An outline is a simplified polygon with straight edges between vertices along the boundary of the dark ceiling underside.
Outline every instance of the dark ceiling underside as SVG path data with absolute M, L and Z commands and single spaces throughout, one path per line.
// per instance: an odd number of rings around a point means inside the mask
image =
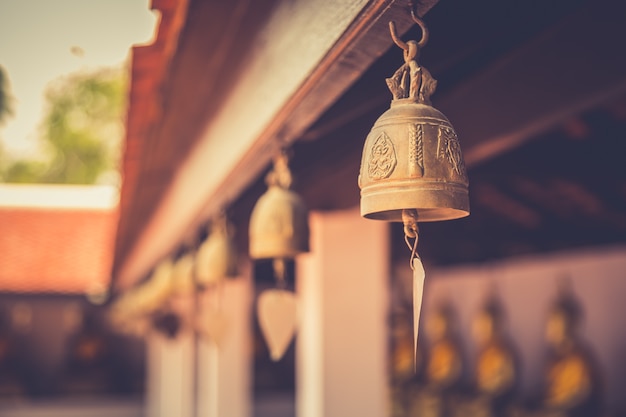
M 613 110 L 597 109 L 584 114 L 562 127 L 540 136 L 518 148 L 470 170 L 471 191 L 470 195 L 472 215 L 468 218 L 444 223 L 422 225 L 421 255 L 435 264 L 483 261 L 521 254 L 546 252 L 571 248 L 606 245 L 626 241 L 626 166 L 624 159 L 626 152 L 626 120 L 624 112 L 626 101 L 625 96 L 620 108 L 616 102 Z
M 626 242 L 626 95 L 617 95 L 536 134 L 528 135 L 516 147 L 469 167 L 471 216 L 460 220 L 422 225 L 419 252 L 427 263 L 439 265 L 482 261 L 515 255 Z M 556 27 L 568 16 L 591 6 L 599 9 L 610 2 L 556 1 L 521 2 L 446 0 L 440 2 L 425 18 L 432 34 L 421 61 L 439 81 L 439 90 L 433 98 L 436 107 L 438 96 L 449 96 L 494 64 L 508 58 L 512 50 L 522 50 L 539 35 Z M 294 147 L 293 166 L 296 190 L 301 193 L 312 209 L 324 210 L 358 206 L 359 192 L 356 182 L 364 138 L 377 117 L 388 107 L 390 98 L 384 80 L 402 63 L 399 50 L 390 50 L 324 115 L 314 124 Z M 232 207 L 231 214 L 239 229 L 241 249 L 247 248 L 246 236 L 247 220 L 253 205 L 265 188 L 261 177 Z M 393 225 L 394 256 L 399 259 L 408 257 L 399 225 Z M 610 46 L 623 43 L 624 39 L 608 39 Z M 538 91 L 538 100 L 551 91 Z M 465 150 L 464 131 L 458 131 Z M 626 6 L 617 7 L 626 18 Z M 615 13 L 615 1 L 608 13 Z M 478 139 L 471 137 L 466 139 L 471 144 Z M 414 32 L 404 38 L 417 37 Z M 526 86 L 513 85 L 517 90 Z

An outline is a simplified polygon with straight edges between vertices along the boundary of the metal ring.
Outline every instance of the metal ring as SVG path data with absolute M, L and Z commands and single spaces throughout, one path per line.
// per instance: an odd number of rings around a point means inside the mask
M 405 234 L 404 238 L 406 243 L 408 247 L 411 252 L 409 263 L 411 270 L 414 270 L 413 259 L 418 258 L 417 251 L 418 237 L 416 234 L 414 242 L 411 244 L 409 236 Z

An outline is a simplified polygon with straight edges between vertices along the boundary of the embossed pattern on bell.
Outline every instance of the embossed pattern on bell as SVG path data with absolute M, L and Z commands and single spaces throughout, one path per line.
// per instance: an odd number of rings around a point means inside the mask
M 368 176 L 377 180 L 389 177 L 395 168 L 397 161 L 393 144 L 385 132 L 382 132 L 375 140 L 371 151 L 368 166 Z

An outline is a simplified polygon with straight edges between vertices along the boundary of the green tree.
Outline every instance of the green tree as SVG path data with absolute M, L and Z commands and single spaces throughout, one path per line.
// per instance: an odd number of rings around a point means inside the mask
M 125 105 L 126 80 L 121 69 L 103 69 L 95 72 L 73 74 L 55 81 L 50 85 L 45 94 L 47 109 L 40 131 L 42 141 L 49 157 L 43 162 L 28 160 L 14 161 L 4 169 L 3 177 L 5 182 L 28 182 L 82 184 L 91 184 L 102 181 L 107 175 L 116 174 L 123 131 L 123 117 Z
M 5 69 L 0 65 L 0 125 L 4 124 L 9 117 L 13 115 L 13 99 L 10 90 L 9 82 L 7 74 Z
M 7 73 L 4 67 L 0 66 L 0 127 L 14 114 L 13 105 L 13 97 L 10 90 L 10 85 Z M 4 149 L 2 141 L 0 139 L 0 181 L 4 178 L 3 168 L 7 159 L 6 153 Z
M 121 70 L 113 70 L 107 69 L 94 73 L 73 75 L 51 86 L 45 94 L 49 109 L 43 123 L 42 139 L 49 144 L 52 150 L 52 159 L 51 164 L 44 177 L 44 182 L 89 184 L 97 181 L 102 174 L 111 172 L 117 169 L 121 140 L 123 132 L 123 115 L 126 86 Z

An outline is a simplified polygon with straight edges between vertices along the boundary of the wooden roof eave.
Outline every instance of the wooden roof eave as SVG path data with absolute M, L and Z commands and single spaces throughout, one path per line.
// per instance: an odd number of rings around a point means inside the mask
M 276 1 L 271 13 L 248 41 L 246 50 L 237 49 L 238 33 L 231 28 L 245 28 L 246 15 L 254 13 L 258 3 L 240 0 L 227 10 L 209 10 L 211 2 L 191 1 L 164 90 L 163 111 L 144 151 L 131 206 L 122 206 L 113 276 L 118 290 L 134 285 L 161 258 L 174 250 L 186 235 L 212 214 L 230 204 L 261 173 L 279 147 L 291 144 L 379 57 L 392 45 L 388 32 L 388 22 L 394 19 L 401 34 L 413 25 L 408 12 L 408 2 L 391 0 L 360 1 L 348 0 L 332 1 L 318 0 L 300 3 L 296 8 L 291 1 Z M 212 45 L 202 36 L 212 29 L 203 18 L 219 20 L 215 13 L 222 13 L 230 19 L 221 29 L 230 31 L 227 37 L 214 35 L 217 43 Z M 210 80 L 217 74 L 225 74 L 230 70 L 228 91 L 219 96 L 220 80 Z M 438 0 L 421 0 L 417 5 L 418 15 L 424 15 Z M 210 102 L 212 92 L 219 100 L 219 105 Z M 201 72 L 203 64 L 207 65 L 206 75 Z M 230 62 L 240 63 L 229 69 Z

